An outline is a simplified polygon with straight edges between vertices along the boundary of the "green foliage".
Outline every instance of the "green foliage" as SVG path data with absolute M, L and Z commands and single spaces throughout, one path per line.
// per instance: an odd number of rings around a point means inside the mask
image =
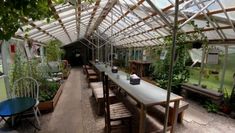
M 57 40 L 52 40 L 47 44 L 46 49 L 46 55 L 47 61 L 55 61 L 59 60 L 64 52 L 61 48 L 60 50 L 61 42 Z
M 59 88 L 59 85 L 61 84 L 54 82 L 47 82 L 46 86 L 42 86 L 40 87 L 39 96 L 39 101 L 42 102 L 52 100 L 56 93 Z
M 189 78 L 190 74 L 188 69 L 185 64 L 186 61 L 189 57 L 187 50 L 190 48 L 189 42 L 196 41 L 202 42 L 203 44 L 207 46 L 207 38 L 202 32 L 203 28 L 199 28 L 197 24 L 196 25 L 194 21 L 190 21 L 189 25 L 193 26 L 195 32 L 188 34 L 184 33 L 179 30 L 178 31 L 176 39 L 176 53 L 174 61 L 173 70 L 172 85 L 173 91 L 178 91 L 179 87 L 182 82 L 186 82 Z M 156 62 L 153 62 L 150 69 L 153 71 L 152 75 L 155 80 L 159 83 L 162 88 L 167 88 L 168 79 L 171 53 L 170 54 L 171 49 L 171 46 L 173 41 L 172 36 L 168 36 L 164 38 L 164 48 L 164 49 L 168 51 L 168 55 L 167 53 L 165 60 L 153 60 Z M 152 55 L 156 57 L 159 57 L 160 53 L 163 49 L 163 48 L 159 49 L 160 48 L 153 48 L 151 54 Z
M 52 16 L 52 12 L 49 6 L 48 5 L 48 0 L 0 0 L 0 6 L 1 4 L 0 13 L 0 28 L 1 26 L 0 33 L 0 40 L 9 40 L 15 33 L 20 27 L 22 31 L 23 30 L 21 27 L 21 26 L 27 23 L 23 18 L 30 19 L 28 18 L 32 18 L 33 22 L 35 20 L 39 20 L 47 18 L 49 18 Z
M 28 76 L 29 75 L 28 68 L 29 68 L 27 62 L 27 61 L 19 50 L 17 50 L 15 54 L 14 63 L 10 70 L 10 85 L 12 89 L 13 84 L 17 79 Z
M 202 31 L 204 27 L 203 28 L 199 28 L 197 24 L 195 24 L 195 21 L 190 21 L 189 25 L 190 24 L 192 26 L 193 26 L 195 32 L 193 32 L 189 37 L 188 35 L 189 39 L 190 39 L 194 41 L 200 41 L 204 42 L 204 45 L 206 43 L 207 45 L 208 41 L 207 36 L 205 36 L 202 32 Z
M 44 75 L 46 71 L 46 69 L 42 69 L 38 68 L 39 60 L 36 59 L 28 60 L 27 59 L 19 50 L 17 50 L 14 59 L 14 63 L 10 70 L 10 84 L 11 88 L 16 80 L 21 78 L 24 77 L 31 77 L 38 81 L 40 84 L 44 83 L 46 79 Z
M 177 57 L 174 63 L 173 69 L 172 86 L 172 87 L 177 89 L 181 83 L 186 81 L 189 77 L 189 71 L 187 67 L 185 65 L 185 61 L 188 55 L 186 48 L 183 42 L 183 38 L 182 35 L 177 38 L 178 40 L 177 48 L 176 49 Z M 156 62 L 152 63 L 151 67 L 153 71 L 152 75 L 155 80 L 159 83 L 162 88 L 167 88 L 167 84 L 169 76 L 170 57 L 171 56 L 169 52 L 171 49 L 168 47 L 167 50 L 168 50 L 168 54 L 167 54 L 165 59 L 163 60 L 157 60 Z M 168 46 L 172 43 L 172 39 L 169 37 L 165 38 L 165 40 L 166 46 Z
M 202 106 L 207 109 L 208 112 L 217 113 L 219 110 L 219 106 L 216 104 L 210 101 L 206 101 L 204 105 Z
M 22 27 L 28 23 L 26 20 L 32 19 L 33 21 L 38 20 L 45 20 L 49 23 L 53 16 L 53 12 L 50 7 L 49 2 L 48 0 L 0 0 L 0 7 L 1 5 L 0 12 L 0 40 L 9 40 L 15 33 L 18 29 L 20 29 L 25 32 L 29 30 L 28 28 L 24 29 Z M 53 5 L 54 4 L 60 4 L 65 2 L 65 0 L 51 0 Z M 95 0 L 81 0 L 91 3 L 95 2 Z M 28 36 L 26 32 L 25 36 L 26 37 Z
M 222 89 L 225 91 L 223 92 L 224 94 L 223 100 L 224 104 L 230 105 L 232 103 L 231 98 L 231 97 L 228 92 L 227 88 Z

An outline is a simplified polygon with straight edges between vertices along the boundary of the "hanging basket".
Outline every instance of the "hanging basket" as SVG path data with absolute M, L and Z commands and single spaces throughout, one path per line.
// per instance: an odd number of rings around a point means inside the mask
M 196 48 L 197 49 L 201 48 L 203 43 L 200 41 L 194 41 L 192 44 L 192 48 Z

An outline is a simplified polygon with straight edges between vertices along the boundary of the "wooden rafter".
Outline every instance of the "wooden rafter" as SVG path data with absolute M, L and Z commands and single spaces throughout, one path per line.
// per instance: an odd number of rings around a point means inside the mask
M 129 23 L 136 23 L 134 21 L 130 19 L 125 19 L 127 20 L 122 22 L 127 23 L 125 24 L 129 25 Z M 147 35 L 144 34 L 142 35 L 146 38 L 150 38 L 155 36 L 151 34 L 145 34 Z M 119 26 L 117 24 L 119 24 L 121 27 L 118 27 L 118 29 L 122 29 L 120 28 L 125 26 L 120 23 L 118 23 L 112 26 L 114 27 L 112 28 Z M 114 14 L 117 18 L 118 17 L 122 15 L 119 15 L 114 9 Z M 137 30 L 134 29 L 137 29 L 132 27 L 133 29 L 131 30 L 134 30 L 138 32 L 142 32 L 141 31 Z M 139 39 L 137 38 L 131 38 L 134 40 Z M 142 31 L 146 29 L 143 29 L 141 28 Z M 106 21 L 103 21 L 103 25 L 104 23 Z M 107 19 L 104 20 L 109 21 Z M 130 12 L 132 11 L 130 10 L 129 10 Z M 108 15 L 107 15 L 107 16 L 111 17 Z M 128 23 L 126 22 L 129 21 Z M 127 34 L 129 34 L 128 32 Z
M 96 0 L 96 1 L 95 5 L 91 14 L 91 16 L 89 20 L 88 25 L 85 32 L 85 37 L 87 37 L 87 35 L 88 29 L 89 29 L 93 19 L 98 8 L 101 0 Z
M 219 39 L 212 39 L 210 40 L 209 40 L 208 44 L 213 44 L 217 45 L 215 44 L 226 45 L 234 45 L 235 43 L 235 39 L 226 39 L 223 41 Z
M 126 45 L 134 43 L 140 43 L 148 41 L 156 40 L 156 38 L 151 38 L 147 39 L 141 40 L 125 43 L 127 44 L 120 44 L 122 45 Z
M 132 37 L 137 36 L 141 34 L 143 34 L 147 32 L 149 32 L 162 28 L 162 26 L 158 26 L 158 27 L 153 28 L 146 31 L 143 31 L 143 32 L 128 36 L 128 37 Z M 208 12 L 207 15 L 209 16 L 220 13 L 223 13 L 223 10 L 216 10 L 214 11 Z M 199 15 L 194 18 L 197 19 L 203 19 L 204 17 L 204 15 L 202 14 Z M 235 8 L 229 8 L 225 10 L 228 12 L 230 12 L 235 11 Z M 182 23 L 188 19 L 185 18 L 180 20 L 179 19 L 179 23 Z M 218 27 L 218 29 L 223 29 L 223 28 L 227 29 L 228 27 L 233 28 L 230 26 L 226 26 L 224 27 Z M 208 29 L 204 29 L 204 31 L 208 31 L 208 30 L 212 31 L 214 29 L 210 28 L 206 28 Z M 165 27 L 168 25 L 163 25 L 163 27 Z M 190 33 L 193 32 L 195 31 L 190 31 Z M 153 15 L 152 13 L 151 17 Z M 149 15 L 148 18 L 150 18 Z M 187 31 L 186 33 L 188 33 Z M 159 38 L 161 38 L 160 36 Z
M 124 31 L 142 22 L 141 20 L 133 24 L 126 27 L 113 35 L 114 36 L 115 36 Z M 142 19 L 145 21 L 159 14 L 155 13 L 157 12 L 152 12 L 152 14 Z M 164 12 L 165 12 L 169 10 L 175 6 L 171 5 L 161 10 L 163 11 Z
M 225 26 L 217 28 L 221 30 L 226 29 L 230 29 L 233 27 L 229 26 Z M 215 30 L 213 29 L 215 28 L 206 28 L 202 30 L 202 32 L 211 31 Z M 191 31 L 185 32 L 186 34 L 190 34 L 196 32 L 193 30 Z M 136 43 L 140 41 L 135 41 L 137 42 L 133 42 L 122 44 L 120 45 L 126 45 L 132 43 Z M 161 37 L 157 37 L 159 38 L 149 39 L 151 40 L 163 38 Z M 148 40 L 147 38 L 146 40 Z
M 79 38 L 80 32 L 80 24 L 81 18 L 80 20 L 81 14 L 81 0 L 77 0 L 77 38 L 78 36 L 77 40 Z
M 94 25 L 91 29 L 91 30 L 88 31 L 87 36 L 90 36 L 93 31 L 100 25 L 105 18 L 108 13 L 109 13 L 112 8 L 117 2 L 117 0 L 109 0 L 100 14 L 97 20 Z
M 24 37 L 19 35 L 15 35 L 12 37 L 23 40 L 26 39 L 28 39 Z M 42 44 L 46 44 L 42 42 L 37 40 L 31 39 L 34 43 L 35 42 Z
M 48 3 L 53 13 L 55 18 L 60 24 L 64 31 L 68 37 L 70 41 L 71 43 L 72 41 L 72 40 L 67 31 L 63 23 L 56 10 L 54 6 L 53 5 L 51 0 L 49 0 Z
M 113 36 L 115 36 L 124 31 L 142 22 L 143 21 L 139 21 L 135 23 L 131 25 L 130 25 L 123 29 L 115 33 Z M 214 11 L 207 13 L 207 15 L 211 15 L 221 13 L 223 13 L 223 10 L 216 10 L 218 11 Z M 147 20 L 153 17 L 154 16 L 159 15 L 155 12 L 152 12 L 152 14 L 144 18 L 143 19 L 143 20 Z M 175 6 L 171 5 L 161 10 L 164 12 L 166 12 L 170 9 L 174 7 Z M 150 29 L 147 31 L 148 32 L 156 30 L 162 28 L 160 25 L 159 27 L 157 27 Z M 226 9 L 226 12 L 230 12 L 235 11 L 235 8 L 230 8 Z M 205 15 L 201 14 L 197 16 L 196 19 L 202 19 L 205 17 L 203 16 Z M 186 19 L 182 19 L 181 21 L 180 19 L 181 23 L 184 21 L 186 21 Z M 145 32 L 140 33 L 136 34 L 137 35 L 141 35 L 139 34 L 147 33 Z M 136 36 L 134 35 L 130 36 L 128 37 L 131 37 Z M 162 26 L 165 27 L 167 26 L 165 25 Z
M 114 25 L 126 16 L 131 12 L 129 10 L 127 11 L 120 17 L 112 24 L 106 29 L 102 32 L 104 33 L 105 32 Z M 143 3 L 144 1 L 145 0 L 141 0 L 137 3 L 138 4 L 133 6 L 129 9 L 132 11 L 138 7 L 137 5 L 139 5 Z
M 30 23 L 28 24 L 40 31 L 47 35 L 53 37 L 51 38 L 57 39 L 57 38 L 46 31 L 42 29 L 33 23 L 29 22 L 26 18 L 20 18 L 26 23 Z

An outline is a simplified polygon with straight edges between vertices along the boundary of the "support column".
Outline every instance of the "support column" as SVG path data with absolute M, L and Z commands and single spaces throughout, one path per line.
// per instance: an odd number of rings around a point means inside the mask
M 201 85 L 202 76 L 204 69 L 204 65 L 206 54 L 206 46 L 204 45 L 202 53 L 201 65 L 199 78 L 198 85 Z
M 40 52 L 41 62 L 44 63 L 44 47 L 42 46 L 40 46 Z
M 111 63 L 110 61 L 111 64 L 109 65 L 113 66 L 113 38 L 111 37 L 112 40 L 111 41 Z M 113 24 L 113 12 L 111 10 L 111 16 L 112 14 L 111 19 L 111 23 Z M 113 35 L 113 26 L 111 28 L 111 36 Z
M 92 61 L 94 61 L 94 46 L 92 46 Z
M 221 78 L 220 85 L 220 87 L 218 91 L 220 92 L 224 92 L 223 91 L 224 80 L 226 71 L 228 56 L 228 47 L 226 44 L 225 49 L 225 53 L 223 67 Z
M 167 132 L 168 122 L 169 114 L 169 110 L 170 96 L 172 83 L 173 69 L 176 47 L 177 36 L 178 26 L 178 16 L 179 4 L 179 0 L 175 0 L 175 9 L 174 24 L 172 28 L 173 29 L 172 42 L 171 56 L 170 61 L 169 71 L 168 76 L 169 74 L 168 79 L 167 89 L 166 108 L 165 112 L 164 127 L 164 131 L 162 132 L 166 133 Z M 172 126 L 172 128 L 171 132 L 175 132 L 174 131 L 176 125 L 175 122 Z M 177 111 L 176 112 L 177 114 Z
M 97 44 L 98 48 L 97 46 L 97 55 L 98 53 L 97 59 L 100 60 L 100 57 L 99 59 L 100 55 L 100 50 L 99 45 L 100 47 L 99 42 L 99 38 L 98 36 Z

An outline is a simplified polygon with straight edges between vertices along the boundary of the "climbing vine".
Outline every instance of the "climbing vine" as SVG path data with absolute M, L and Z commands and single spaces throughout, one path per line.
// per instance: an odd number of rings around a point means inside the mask
M 193 26 L 195 32 L 189 34 L 179 31 L 177 35 L 176 42 L 176 51 L 173 68 L 172 82 L 172 86 L 173 90 L 177 93 L 181 83 L 186 82 L 189 78 L 190 75 L 189 70 L 185 64 L 187 58 L 188 60 L 189 56 L 189 55 L 187 51 L 189 48 L 192 48 L 192 45 L 189 45 L 196 41 L 201 43 L 206 46 L 207 46 L 208 42 L 207 37 L 203 34 L 202 29 L 204 28 L 199 28 L 197 24 L 196 25 L 194 21 L 190 21 L 189 25 Z M 151 64 L 150 68 L 152 71 L 152 76 L 154 80 L 159 83 L 162 88 L 167 88 L 167 83 L 168 81 L 170 61 L 171 53 L 170 54 L 172 42 L 173 41 L 172 36 L 168 36 L 164 38 L 164 47 L 162 48 L 155 49 L 155 55 L 159 55 L 163 49 L 168 51 L 164 60 L 156 60 Z

